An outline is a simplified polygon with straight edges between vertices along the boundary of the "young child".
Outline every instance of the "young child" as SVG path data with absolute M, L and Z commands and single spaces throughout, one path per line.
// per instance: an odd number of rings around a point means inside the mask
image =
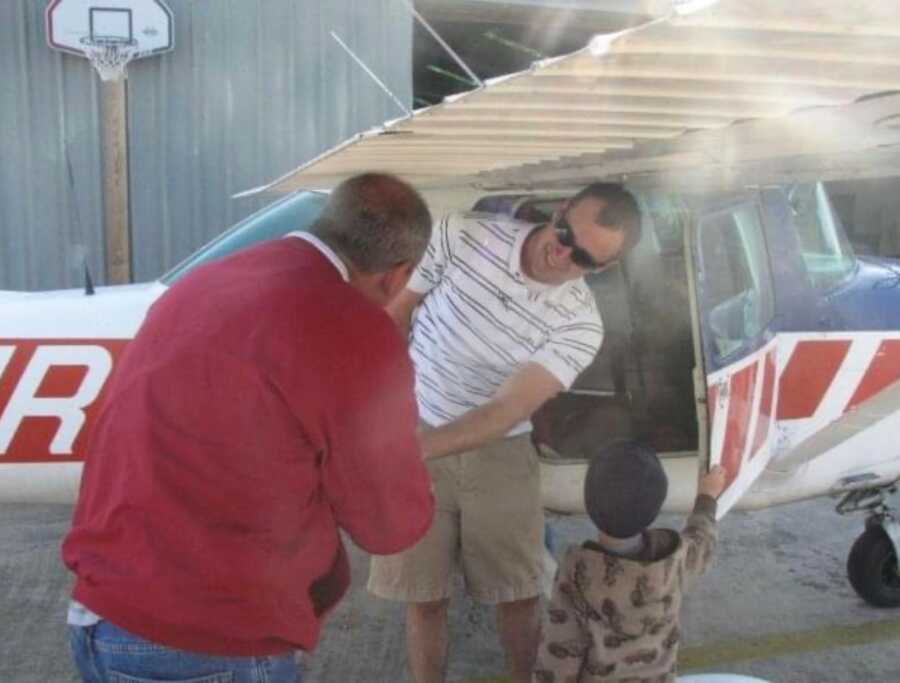
M 725 486 L 725 471 L 718 466 L 700 478 L 694 509 L 681 533 L 667 529 L 647 529 L 658 514 L 667 493 L 667 478 L 653 450 L 632 442 L 616 442 L 591 461 L 585 481 L 585 506 L 599 533 L 597 540 L 570 547 L 561 563 L 545 618 L 533 679 L 534 683 L 579 683 L 623 681 L 630 683 L 666 683 L 674 680 L 679 639 L 679 611 L 683 595 L 710 564 L 716 540 L 715 520 L 716 500 Z

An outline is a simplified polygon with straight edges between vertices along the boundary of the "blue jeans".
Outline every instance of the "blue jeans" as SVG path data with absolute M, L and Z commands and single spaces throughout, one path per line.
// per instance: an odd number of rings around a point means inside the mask
M 160 681 L 177 683 L 302 683 L 302 675 L 293 654 L 259 657 L 231 657 L 199 654 L 158 645 L 127 632 L 104 619 L 92 626 L 69 626 L 70 645 L 77 669 L 85 683 L 156 683 Z

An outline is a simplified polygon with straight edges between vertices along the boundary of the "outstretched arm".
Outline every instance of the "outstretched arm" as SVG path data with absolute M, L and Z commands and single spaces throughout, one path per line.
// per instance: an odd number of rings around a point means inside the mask
M 349 337 L 335 340 L 335 344 L 343 344 L 342 362 L 331 364 L 333 395 L 322 401 L 329 430 L 321 454 L 322 490 L 338 523 L 362 549 L 374 554 L 394 554 L 416 543 L 430 526 L 433 514 L 433 501 L 430 477 L 423 463 L 417 430 L 417 412 L 413 389 L 413 369 L 404 344 L 393 325 L 380 315 L 368 325 L 367 353 L 360 353 L 355 339 Z
M 725 468 L 717 465 L 700 477 L 698 484 L 698 493 L 694 508 L 682 533 L 686 543 L 686 556 L 683 588 L 687 589 L 693 581 L 705 572 L 711 563 L 717 540 L 717 533 L 715 520 L 716 510 L 716 500 L 724 489 L 726 480 Z
M 439 427 L 425 431 L 421 437 L 423 451 L 426 458 L 433 458 L 445 456 L 476 448 L 490 441 L 503 436 L 516 424 L 528 418 L 546 401 L 565 388 L 556 376 L 539 364 L 530 362 L 506 380 L 488 402 Z

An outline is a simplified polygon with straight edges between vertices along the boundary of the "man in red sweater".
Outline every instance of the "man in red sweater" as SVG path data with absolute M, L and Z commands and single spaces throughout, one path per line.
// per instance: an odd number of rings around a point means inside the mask
M 412 368 L 403 337 L 382 306 L 404 286 L 429 241 L 431 220 L 426 205 L 411 187 L 391 176 L 375 173 L 354 177 L 337 187 L 309 233 L 293 233 L 196 269 L 174 285 L 152 306 L 140 331 L 122 357 L 92 435 L 71 531 L 63 543 L 63 561 L 77 575 L 68 619 L 75 663 L 85 681 L 129 680 L 254 681 L 300 681 L 294 651 L 314 649 L 325 614 L 339 601 L 349 584 L 349 564 L 337 530 L 342 529 L 366 552 L 392 554 L 415 544 L 429 528 L 433 513 L 431 487 L 416 434 L 417 417 Z

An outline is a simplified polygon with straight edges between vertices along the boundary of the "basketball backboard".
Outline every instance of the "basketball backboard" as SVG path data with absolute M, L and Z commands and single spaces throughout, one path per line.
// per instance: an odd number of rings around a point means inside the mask
M 173 49 L 173 20 L 171 11 L 162 0 L 51 0 L 44 12 L 48 45 L 52 48 L 88 58 L 104 81 L 115 81 L 125 78 L 125 67 L 130 60 L 157 54 Z
M 45 13 L 47 41 L 52 48 L 79 55 L 88 56 L 86 46 L 93 44 L 118 44 L 132 46 L 134 53 L 133 58 L 145 57 L 173 49 L 173 17 L 171 11 L 162 0 L 50 0 Z

